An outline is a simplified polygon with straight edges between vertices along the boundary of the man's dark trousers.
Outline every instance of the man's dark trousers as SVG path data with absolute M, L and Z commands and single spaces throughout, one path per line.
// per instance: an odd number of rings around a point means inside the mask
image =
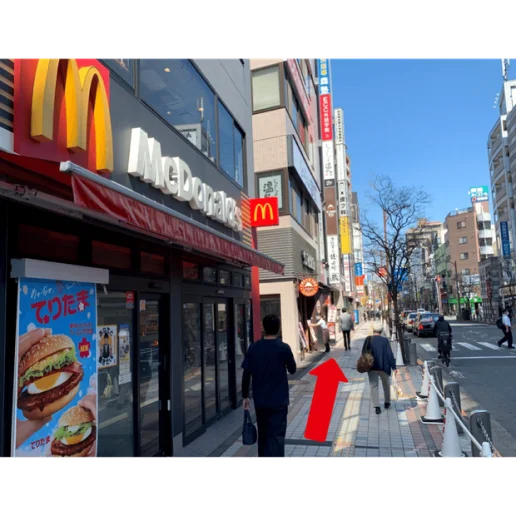
M 342 330 L 343 337 L 344 341 L 344 345 L 345 349 L 350 349 L 350 330 Z
M 287 421 L 288 407 L 273 408 L 257 407 L 256 411 L 258 431 L 258 457 L 285 457 L 285 440 L 287 425 Z
M 510 327 L 508 331 L 504 328 L 504 335 L 503 339 L 498 342 L 499 347 L 502 344 L 507 341 L 508 342 L 508 346 L 509 348 L 513 347 L 513 339 L 512 334 L 512 330 Z

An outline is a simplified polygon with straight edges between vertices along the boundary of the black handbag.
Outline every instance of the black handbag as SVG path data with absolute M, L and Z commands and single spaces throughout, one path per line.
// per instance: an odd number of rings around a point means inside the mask
M 255 426 L 252 422 L 251 416 L 249 410 L 244 410 L 244 421 L 242 433 L 242 439 L 243 445 L 254 445 L 257 441 L 257 430 Z

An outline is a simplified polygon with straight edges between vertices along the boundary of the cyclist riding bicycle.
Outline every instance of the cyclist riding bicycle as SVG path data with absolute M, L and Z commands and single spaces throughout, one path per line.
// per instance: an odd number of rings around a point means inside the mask
M 444 316 L 440 315 L 438 320 L 435 325 L 435 330 L 438 340 L 438 358 L 441 359 L 444 351 L 445 351 L 445 341 L 446 341 L 448 354 L 451 349 L 452 332 L 452 328 L 448 322 L 444 320 Z

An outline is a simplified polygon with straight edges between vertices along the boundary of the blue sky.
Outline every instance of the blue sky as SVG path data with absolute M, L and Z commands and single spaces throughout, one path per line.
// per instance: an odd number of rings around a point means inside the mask
M 502 90 L 501 60 L 340 60 L 332 59 L 332 79 L 334 108 L 343 107 L 345 117 L 345 135 L 351 162 L 353 190 L 358 192 L 361 211 L 366 207 L 366 193 L 373 173 L 389 175 L 400 185 L 425 185 L 433 199 L 427 210 L 428 219 L 443 221 L 449 211 L 470 206 L 468 191 L 471 186 L 490 185 L 486 145 L 489 132 L 496 121 L 498 111 L 493 108 L 495 96 Z M 509 73 L 509 79 L 516 78 L 516 65 Z

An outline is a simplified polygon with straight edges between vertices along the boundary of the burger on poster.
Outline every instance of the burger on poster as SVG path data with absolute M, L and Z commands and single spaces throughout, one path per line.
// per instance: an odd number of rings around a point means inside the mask
M 96 428 L 93 414 L 88 410 L 79 406 L 74 406 L 66 411 L 59 420 L 57 429 L 54 434 L 54 438 L 51 445 L 51 455 L 57 457 L 83 457 L 87 456 L 95 444 L 96 438 Z
M 21 358 L 18 370 L 18 397 L 17 406 L 22 411 L 25 418 L 32 420 L 43 419 L 59 411 L 71 402 L 78 392 L 80 384 L 84 374 L 81 364 L 77 361 L 75 347 L 73 342 L 67 335 L 47 335 L 28 350 Z

